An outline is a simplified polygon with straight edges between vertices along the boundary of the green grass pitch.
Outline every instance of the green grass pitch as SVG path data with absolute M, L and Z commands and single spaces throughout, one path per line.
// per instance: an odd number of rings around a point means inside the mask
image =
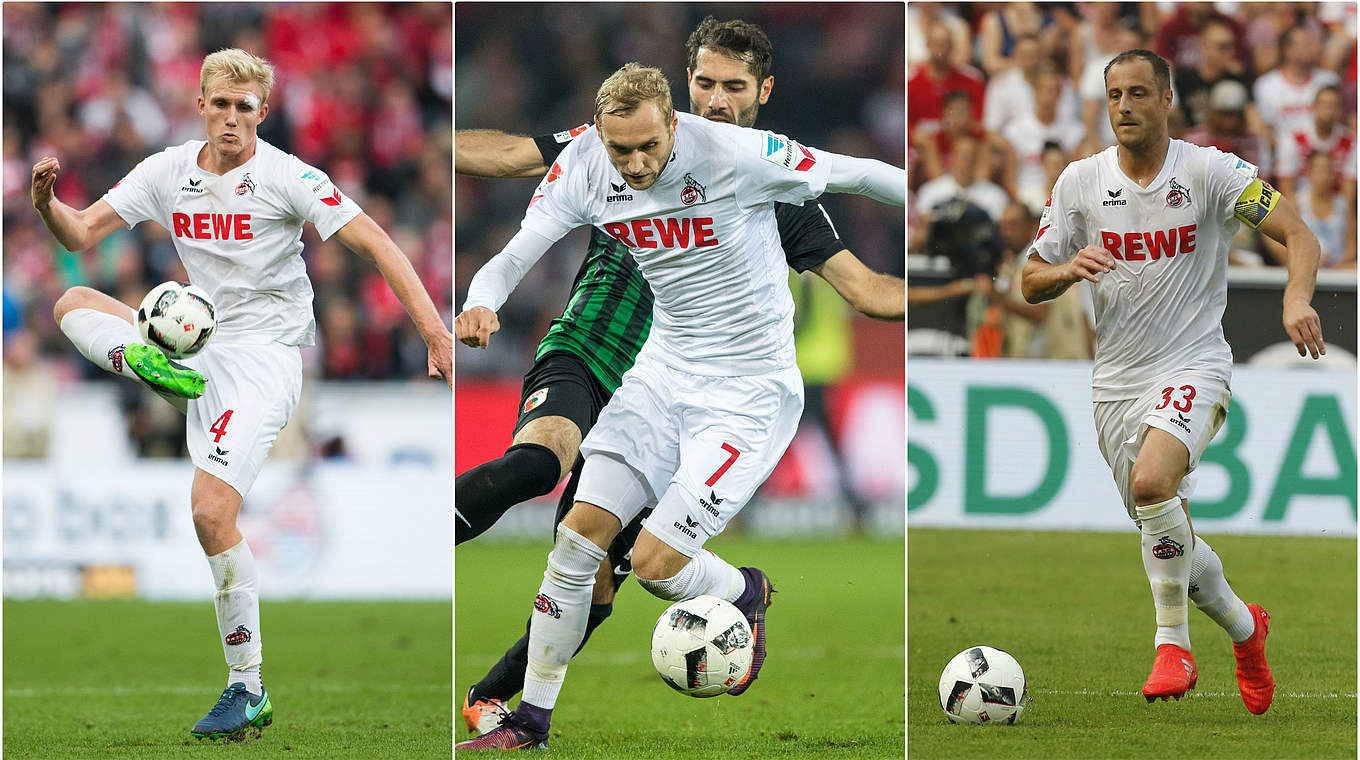
M 693 699 L 674 692 L 661 681 L 650 661 L 650 633 L 665 605 L 629 579 L 618 593 L 613 613 L 572 663 L 554 715 L 550 742 L 552 759 L 628 758 L 701 760 L 707 758 L 902 758 L 904 749 L 903 545 L 901 540 L 829 539 L 814 541 L 754 541 L 720 536 L 706 545 L 733 564 L 759 566 L 769 574 L 777 590 L 768 616 L 768 659 L 756 684 L 743 696 Z M 470 542 L 456 548 L 455 653 L 456 695 L 460 705 L 465 692 L 521 634 L 544 570 L 549 542 L 501 545 Z M 469 737 L 458 717 L 458 738 Z
M 1352 539 L 1285 537 L 1204 536 L 1223 560 L 1228 581 L 1243 600 L 1262 604 L 1272 616 L 1266 649 L 1277 683 L 1273 704 L 1263 716 L 1247 713 L 1237 691 L 1231 643 L 1221 628 L 1191 606 L 1189 631 L 1200 674 L 1197 688 L 1180 701 L 1147 703 L 1140 692 L 1152 664 L 1154 623 L 1151 595 L 1139 558 L 1138 537 L 1132 529 L 1126 534 L 1058 533 L 913 529 L 908 531 L 908 750 L 912 760 L 931 758 L 1322 758 L 1356 758 L 1357 672 L 1356 542 Z M 940 709 L 937 687 L 941 670 L 952 655 L 975 643 L 996 646 L 1015 655 L 1025 670 L 1030 696 L 1029 706 L 1016 726 L 950 725 Z
M 449 758 L 453 714 L 450 603 L 442 602 L 264 602 L 261 611 L 265 661 L 263 675 L 274 706 L 274 723 L 259 735 L 239 742 L 196 740 L 188 729 L 212 707 L 224 686 L 226 674 L 212 604 L 129 601 L 8 601 L 4 602 L 3 753 L 5 758 L 176 758 L 203 756 L 242 758 Z

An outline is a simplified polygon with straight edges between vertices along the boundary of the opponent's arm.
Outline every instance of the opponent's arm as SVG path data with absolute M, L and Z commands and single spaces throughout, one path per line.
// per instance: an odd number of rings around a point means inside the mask
M 1314 359 L 1326 353 L 1319 317 L 1311 305 L 1320 253 L 1320 243 L 1300 217 L 1296 209 L 1286 196 L 1279 195 L 1256 229 L 1286 247 L 1288 259 L 1288 277 L 1283 299 L 1282 320 L 1287 333 L 1301 356 L 1308 354 Z
M 463 311 L 455 319 L 455 332 L 459 341 L 471 347 L 486 348 L 489 344 L 489 337 L 500 329 L 496 312 L 526 273 L 551 246 L 554 241 L 522 227 L 504 249 L 479 269 L 470 284 Z
M 822 277 L 856 310 L 872 318 L 888 320 L 904 320 L 906 294 L 904 281 L 900 278 L 871 270 L 848 250 L 842 249 L 822 263 L 812 267 L 812 271 Z
M 1110 252 L 1099 246 L 1088 245 L 1082 248 L 1074 258 L 1061 264 L 1050 264 L 1032 250 L 1023 268 L 1021 289 L 1026 301 L 1035 304 L 1056 298 L 1066 291 L 1071 285 L 1083 279 L 1096 283 L 1099 275 L 1114 270 L 1115 260 Z
M 126 226 L 124 221 L 105 200 L 101 199 L 80 212 L 57 199 L 53 191 L 56 176 L 60 170 L 59 160 L 54 157 L 45 157 L 33 166 L 31 188 L 32 202 L 46 226 L 58 242 L 69 251 L 73 252 L 86 250 L 101 241 L 119 227 Z
M 532 178 L 544 175 L 547 169 L 540 151 L 532 138 L 515 136 L 494 130 L 458 130 L 455 134 L 455 172 L 466 175 L 489 178 Z
M 375 264 L 389 286 L 404 306 L 427 345 L 428 373 L 430 377 L 443 377 L 452 388 L 452 335 L 446 328 L 436 308 L 407 257 L 376 222 L 362 211 L 335 233 L 339 241 L 362 258 Z
M 882 203 L 898 206 L 905 206 L 906 194 L 906 176 L 904 170 L 881 161 L 825 152 L 830 159 L 830 173 L 826 188 L 828 192 L 857 194 L 872 198 Z

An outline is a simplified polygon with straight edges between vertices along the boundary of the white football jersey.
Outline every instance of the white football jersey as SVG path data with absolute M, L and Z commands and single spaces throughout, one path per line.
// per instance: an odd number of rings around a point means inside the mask
M 1253 98 L 1256 103 L 1262 121 L 1275 130 L 1276 135 L 1286 134 L 1305 127 L 1313 122 L 1313 104 L 1319 90 L 1326 86 L 1340 86 L 1339 77 L 1333 72 L 1318 68 L 1313 69 L 1304 83 L 1300 84 L 1292 82 L 1277 68 L 1259 77 L 1253 87 Z
M 592 224 L 628 246 L 654 294 L 653 322 L 646 350 L 659 351 L 665 363 L 696 375 L 725 376 L 760 374 L 795 365 L 791 299 L 787 283 L 787 267 L 773 212 L 773 202 L 800 204 L 823 193 L 830 173 L 828 157 L 781 135 L 712 121 L 679 113 L 673 152 L 656 182 L 646 190 L 631 189 L 611 164 L 595 127 L 588 128 L 561 154 L 535 192 L 521 226 L 555 242 L 575 227 Z
M 1234 155 L 1172 139 L 1160 175 L 1145 189 L 1127 177 L 1117 164 L 1117 145 L 1069 165 L 1058 178 L 1031 248 L 1052 265 L 1070 260 L 1084 245 L 1101 245 L 1116 257 L 1115 269 L 1090 286 L 1095 313 L 1096 351 L 1091 394 L 1096 402 L 1135 398 L 1170 371 L 1198 370 L 1229 383 L 1232 355 L 1220 324 L 1227 300 L 1227 252 L 1240 223 L 1234 216 L 1239 195 L 1257 177 L 1257 168 Z
M 205 140 L 193 140 L 145 158 L 103 197 L 129 227 L 150 219 L 167 229 L 192 283 L 208 291 L 217 310 L 217 340 L 223 342 L 311 345 L 314 336 L 313 293 L 302 257 L 302 224 L 311 221 L 324 241 L 361 212 L 359 206 L 340 192 L 323 172 L 257 138 L 255 155 L 243 165 L 221 176 L 200 169 L 196 160 Z

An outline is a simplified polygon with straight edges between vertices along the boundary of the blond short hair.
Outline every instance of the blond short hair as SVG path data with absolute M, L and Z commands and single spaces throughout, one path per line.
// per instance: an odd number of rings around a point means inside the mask
M 603 115 L 626 116 L 638 108 L 643 102 L 650 101 L 656 102 L 663 116 L 668 118 L 673 108 L 670 86 L 664 74 L 657 68 L 646 67 L 630 61 L 603 82 L 597 93 L 594 116 L 597 125 Z
M 259 84 L 262 91 L 262 101 L 267 101 L 273 84 L 274 76 L 273 66 L 264 59 L 241 49 L 233 48 L 219 50 L 206 56 L 201 67 L 200 84 L 202 94 L 206 97 L 206 87 L 210 81 L 220 78 L 237 83 L 255 82 Z

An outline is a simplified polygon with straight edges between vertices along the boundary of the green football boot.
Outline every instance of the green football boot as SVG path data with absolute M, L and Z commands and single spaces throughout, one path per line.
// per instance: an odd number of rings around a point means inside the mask
M 247 729 L 253 726 L 258 730 L 271 724 L 273 711 L 267 690 L 261 695 L 254 695 L 248 692 L 244 684 L 239 682 L 232 684 L 225 689 L 215 706 L 192 727 L 191 734 L 200 739 L 207 738 L 211 740 L 222 738 L 237 740 L 243 738 Z
M 206 381 L 202 374 L 167 358 L 159 348 L 143 343 L 129 343 L 124 348 L 124 359 L 133 372 L 149 387 L 160 394 L 179 398 L 196 399 L 202 396 Z

